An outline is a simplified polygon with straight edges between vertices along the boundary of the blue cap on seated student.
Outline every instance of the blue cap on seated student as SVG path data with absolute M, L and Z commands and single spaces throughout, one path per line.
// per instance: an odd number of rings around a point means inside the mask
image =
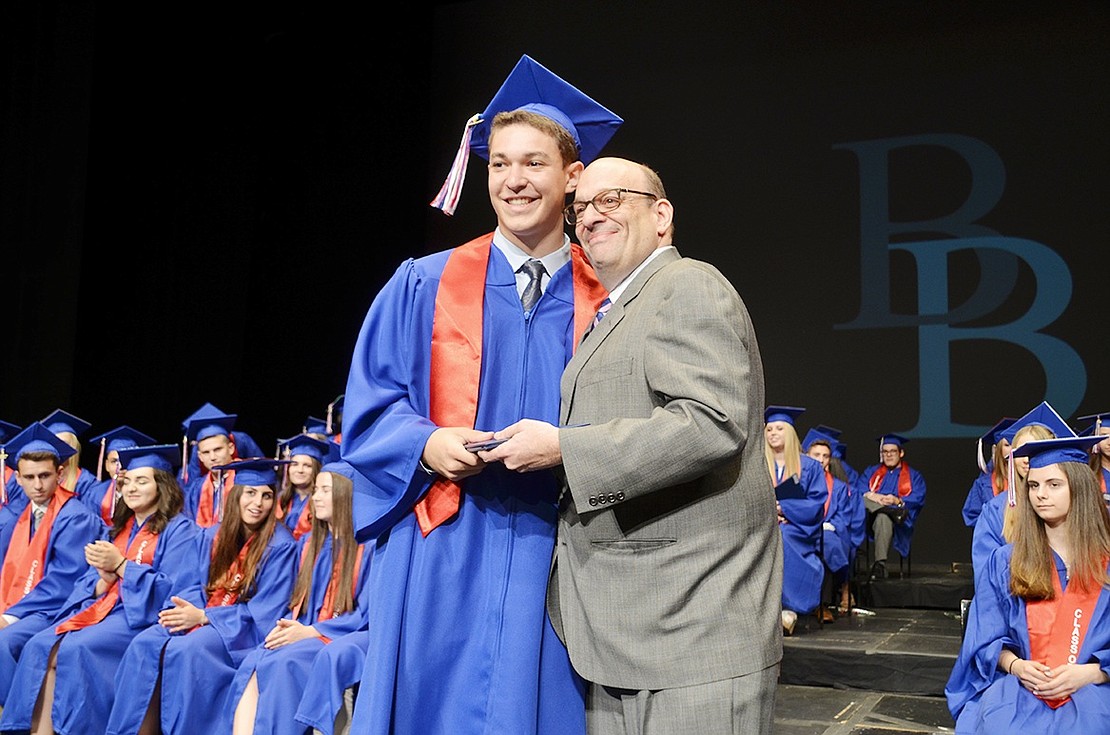
M 806 434 L 802 442 L 802 451 L 807 452 L 814 442 L 825 442 L 829 447 L 831 455 L 837 443 L 836 439 L 812 427 Z
M 180 460 L 180 450 L 176 444 L 165 444 L 161 445 L 152 445 L 134 446 L 118 450 L 120 466 L 125 470 L 147 467 L 164 471 L 172 474 Z
M 909 438 L 893 433 L 887 433 L 875 438 L 881 446 L 889 444 L 901 447 L 903 445 L 910 442 Z
M 1066 462 L 1072 462 L 1088 465 L 1092 448 L 1103 440 L 1103 436 L 1066 436 L 1052 439 L 1027 442 L 1013 451 L 1013 457 L 1029 457 L 1029 469 L 1037 469 Z
M 1103 429 L 1110 430 L 1110 413 L 1098 413 L 1079 417 L 1075 420 L 1082 422 L 1091 421 L 1092 423 L 1081 433 L 1088 434 L 1096 434 L 1101 433 Z
M 61 409 L 57 409 L 52 413 L 40 422 L 49 430 L 55 434 L 64 433 L 70 433 L 76 437 L 80 437 L 84 433 L 91 427 L 90 423 L 71 414 Z
M 448 176 L 435 200 L 431 204 L 449 214 L 453 213 L 462 187 L 469 151 L 487 160 L 489 156 L 488 143 L 493 119 L 498 113 L 520 110 L 527 110 L 551 119 L 567 131 L 575 142 L 581 162 L 587 165 L 597 156 L 623 122 L 621 118 L 578 90 L 527 55 L 523 55 L 484 110 L 467 121 L 460 147 Z
M 212 468 L 219 471 L 235 470 L 235 484 L 249 486 L 269 486 L 275 489 L 280 482 L 279 472 L 280 468 L 290 463 L 289 460 L 259 459 L 250 459 L 233 462 Z
M 3 446 L 7 456 L 5 462 L 11 469 L 18 470 L 18 461 L 23 455 L 31 453 L 47 453 L 55 455 L 60 463 L 77 453 L 76 450 L 64 441 L 40 422 L 35 422 L 14 436 Z
M 770 423 L 779 421 L 794 425 L 798 416 L 805 412 L 805 408 L 775 405 L 770 405 L 765 408 L 764 415 L 764 423 Z
M 0 446 L 19 433 L 23 428 L 19 426 L 5 421 L 0 421 Z
M 846 456 L 846 444 L 838 441 L 832 449 L 832 455 L 834 458 L 843 460 Z
M 301 431 L 306 434 L 316 434 L 322 436 L 327 436 L 329 432 L 327 430 L 327 420 L 310 416 L 306 419 Z
M 149 436 L 128 426 L 124 425 L 93 438 L 89 441 L 100 443 L 105 452 L 118 451 L 131 447 L 153 445 L 156 441 Z
M 341 394 L 328 405 L 325 420 L 325 433 L 329 436 L 333 436 L 339 433 L 341 429 L 342 417 L 345 395 Z
M 216 412 L 205 412 L 205 415 L 195 416 L 188 422 L 185 429 L 188 440 L 198 442 L 209 437 L 222 435 L 231 437 L 233 427 L 238 415 Z
M 321 473 L 325 472 L 338 474 L 353 480 L 357 474 L 352 465 L 345 461 L 341 460 L 333 460 L 323 465 L 320 470 Z
M 1042 402 L 1003 430 L 999 431 L 996 436 L 996 442 L 1004 439 L 1008 442 L 1013 443 L 1014 437 L 1019 431 L 1027 426 L 1038 425 L 1045 427 L 1057 437 L 1072 436 L 1076 434 L 1067 423 L 1049 403 Z
M 308 434 L 299 434 L 285 441 L 281 448 L 281 457 L 291 457 L 297 455 L 305 455 L 313 458 L 322 464 L 339 458 L 339 447 L 333 442 L 318 439 Z
M 815 427 L 815 430 L 835 440 L 839 439 L 842 433 L 840 429 L 823 424 L 820 424 Z

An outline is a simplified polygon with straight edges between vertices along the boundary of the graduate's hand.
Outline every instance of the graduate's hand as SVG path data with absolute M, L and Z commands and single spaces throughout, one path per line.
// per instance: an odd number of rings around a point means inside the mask
M 546 469 L 560 465 L 562 461 L 559 439 L 559 428 L 549 423 L 532 419 L 523 419 L 495 433 L 492 438 L 508 440 L 492 450 L 479 452 L 480 457 L 487 462 L 501 462 L 507 469 L 522 472 Z
M 1020 658 L 1011 664 L 1010 673 L 1017 676 L 1023 687 L 1035 694 L 1040 694 L 1040 690 L 1049 685 L 1050 681 L 1048 674 L 1051 670 L 1045 664 Z
M 171 596 L 171 601 L 175 606 L 159 612 L 158 619 L 159 624 L 174 633 L 186 631 L 198 626 L 208 623 L 204 610 L 198 608 L 185 599 L 175 596 Z
M 267 635 L 264 641 L 264 647 L 271 650 L 309 638 L 317 637 L 319 634 L 313 626 L 303 624 L 295 620 L 282 618 L 278 620 L 276 625 Z
M 1106 675 L 1097 663 L 1081 664 L 1069 664 L 1065 663 L 1051 670 L 1047 677 L 1050 682 L 1033 693 L 1047 699 L 1061 699 L 1072 695 L 1079 689 L 1087 684 L 1098 683 L 1107 681 Z
M 488 440 L 493 438 L 493 433 L 474 430 L 462 427 L 441 427 L 431 434 L 425 446 L 422 458 L 424 464 L 439 475 L 451 481 L 457 481 L 481 472 L 487 463 L 476 453 L 467 450 L 464 445 L 469 442 Z
M 121 552 L 110 542 L 103 540 L 96 540 L 84 546 L 84 554 L 87 563 L 101 572 L 111 573 L 125 558 Z

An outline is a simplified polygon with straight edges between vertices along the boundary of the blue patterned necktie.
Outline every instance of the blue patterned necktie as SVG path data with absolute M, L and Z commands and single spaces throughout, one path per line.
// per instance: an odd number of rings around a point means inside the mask
M 601 304 L 597 313 L 594 318 L 591 326 L 591 330 L 597 327 L 600 322 L 608 312 L 612 305 L 610 300 L 607 296 Z
M 520 271 L 525 273 L 529 276 L 529 281 L 524 290 L 521 296 L 521 301 L 524 312 L 526 313 L 530 312 L 538 301 L 542 294 L 541 283 L 542 276 L 546 271 L 542 262 L 536 259 L 530 259 L 521 266 Z

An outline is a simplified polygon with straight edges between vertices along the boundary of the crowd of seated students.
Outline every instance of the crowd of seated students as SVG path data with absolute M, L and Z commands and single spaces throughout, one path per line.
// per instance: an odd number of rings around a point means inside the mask
M 183 441 L 163 444 L 125 425 L 92 438 L 99 451 L 94 472 L 80 466 L 80 439 L 92 426 L 62 410 L 24 427 L 0 421 L 0 458 L 4 468 L 0 518 L 0 731 L 88 733 L 281 733 L 332 732 L 337 719 L 349 714 L 351 690 L 357 685 L 364 656 L 370 545 L 355 541 L 355 484 L 363 480 L 339 456 L 339 400 L 329 408 L 329 421 L 310 418 L 295 435 L 278 441 L 276 455 L 268 456 L 249 435 L 235 428 L 236 417 L 207 403 L 182 423 Z

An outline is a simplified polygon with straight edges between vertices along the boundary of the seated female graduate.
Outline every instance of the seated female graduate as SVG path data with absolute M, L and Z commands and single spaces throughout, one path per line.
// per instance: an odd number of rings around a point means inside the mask
M 302 544 L 301 561 L 287 617 L 280 619 L 261 645 L 249 654 L 239 667 L 231 690 L 229 714 L 236 735 L 258 732 L 302 735 L 309 729 L 294 719 L 311 671 L 315 655 L 333 639 L 364 627 L 367 619 L 365 606 L 359 607 L 359 596 L 369 571 L 371 545 L 359 545 L 355 539 L 352 516 L 353 470 L 346 462 L 325 464 L 316 477 L 312 498 L 313 518 L 311 530 Z
M 821 464 L 827 491 L 822 526 L 822 559 L 827 571 L 825 578 L 828 595 L 822 594 L 822 599 L 829 599 L 833 588 L 844 593 L 839 611 L 842 615 L 849 612 L 847 598 L 854 524 L 858 520 L 862 530 L 863 507 L 858 495 L 853 493 L 846 481 L 835 477 L 830 469 L 832 448 L 837 441 L 811 428 L 801 446 L 807 455 Z M 822 609 L 822 616 L 828 611 Z
M 112 681 L 121 657 L 134 636 L 157 620 L 157 615 L 170 592 L 191 576 L 198 528 L 182 511 L 183 497 L 173 473 L 173 462 L 178 455 L 176 444 L 121 450 L 121 463 L 126 469 L 123 485 L 123 503 L 117 507 L 114 525 L 107 535 L 112 541 L 98 540 L 84 547 L 88 568 L 53 625 L 32 637 L 22 651 L 0 720 L 0 730 L 28 730 L 69 733 L 103 733 L 113 701 L 115 690 L 105 684 Z
M 1083 431 L 1083 435 L 1101 436 L 1102 440 L 1092 449 L 1090 465 L 1100 482 L 1100 487 L 1105 501 L 1110 509 L 1110 413 L 1101 413 L 1087 416 L 1079 417 L 1080 421 L 1091 420 L 1095 422 Z
M 275 459 L 237 461 L 218 469 L 235 471 L 235 483 L 228 493 L 222 521 L 198 532 L 191 562 L 192 578 L 168 599 L 171 605 L 159 613 L 157 623 L 135 637 L 124 655 L 115 678 L 116 700 L 105 732 L 120 735 L 153 732 L 174 733 L 196 733 L 199 723 L 210 723 L 225 711 L 229 686 L 238 667 L 248 653 L 262 643 L 267 632 L 286 609 L 293 589 L 298 546 L 285 526 L 275 519 L 276 468 L 283 463 Z
M 101 447 L 97 465 L 97 483 L 79 499 L 101 517 L 107 527 L 112 527 L 115 507 L 122 494 L 117 481 L 117 475 L 120 469 L 119 453 L 121 449 L 143 446 L 151 446 L 157 444 L 154 439 L 128 426 L 121 426 L 92 439 Z
M 282 441 L 279 450 L 282 458 L 290 460 L 283 474 L 279 501 L 282 519 L 298 541 L 313 528 L 312 514 L 315 480 L 323 464 L 339 459 L 339 446 L 331 442 L 315 438 L 308 434 L 301 434 Z
M 1015 494 L 1025 490 L 1025 478 L 1028 467 L 1028 460 L 1021 456 L 1011 456 L 1008 465 L 1007 486 L 1014 490 L 996 496 L 984 505 L 974 528 L 971 553 L 973 573 L 977 585 L 980 573 L 985 567 L 991 553 L 997 548 L 1012 541 L 1017 516 L 1011 511 L 1016 503 Z M 1042 402 L 1002 432 L 999 438 L 1009 443 L 1010 452 L 1028 442 L 1060 437 L 1073 437 L 1074 433 L 1067 424 L 1047 402 Z
M 1015 418 L 1003 418 L 977 441 L 977 461 L 980 472 L 970 488 L 962 510 L 962 516 L 966 526 L 973 528 L 983 506 L 994 497 L 1006 491 L 1008 484 L 1008 471 L 1009 441 L 1003 432 L 1016 422 Z M 984 459 L 984 446 L 988 447 L 991 455 L 990 462 Z
M 815 610 L 820 604 L 824 565 L 817 551 L 828 493 L 821 464 L 801 452 L 801 445 L 794 426 L 795 419 L 806 409 L 786 406 L 768 406 L 765 410 L 765 456 L 776 495 L 783 549 L 782 625 L 786 634 L 792 634 L 798 612 L 806 613 Z
M 1110 722 L 1110 553 L 1110 519 L 1095 476 L 1087 464 L 1090 447 L 1099 437 L 1069 437 L 1027 443 L 1013 453 L 1030 459 L 1025 491 L 1017 495 L 1017 526 L 1014 542 L 993 551 L 971 606 L 964 640 L 945 692 L 958 733 L 1105 733 Z

